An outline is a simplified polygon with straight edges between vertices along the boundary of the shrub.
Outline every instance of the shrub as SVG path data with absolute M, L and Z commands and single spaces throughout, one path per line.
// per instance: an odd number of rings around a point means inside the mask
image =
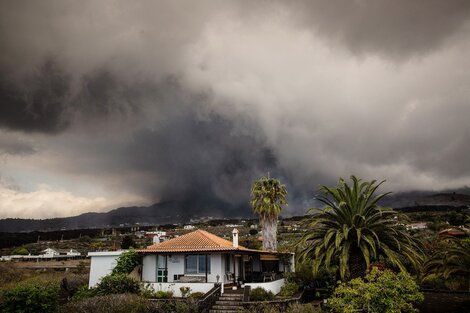
M 404 272 L 396 274 L 388 270 L 382 272 L 375 268 L 367 275 L 364 280 L 360 278 L 354 279 L 347 283 L 343 283 L 338 286 L 328 301 L 328 307 L 331 312 L 417 312 L 412 303 L 417 303 L 423 301 L 423 295 L 419 292 L 419 288 L 410 275 Z
M 80 289 L 87 288 L 88 284 L 88 275 L 79 275 L 73 274 L 67 276 L 63 278 L 60 284 L 60 287 L 62 296 L 67 298 L 68 299 L 74 296 L 75 293 Z
M 79 261 L 79 262 L 75 270 L 76 273 L 79 274 L 84 274 L 88 272 L 86 265 L 86 263 L 82 261 Z
M 153 288 L 152 288 L 150 283 L 148 283 L 143 285 L 142 284 L 140 291 L 140 295 L 146 298 L 154 298 L 154 293 L 155 293 Z
M 436 274 L 430 274 L 423 278 L 421 282 L 421 284 L 422 288 L 427 289 L 446 289 L 446 286 L 445 281 L 443 278 Z
M 137 295 L 129 294 L 114 294 L 83 299 L 79 301 L 72 301 L 68 303 L 62 308 L 60 312 L 65 313 L 73 312 L 76 313 L 143 313 L 152 312 L 150 309 L 150 303 L 144 298 Z
M 334 274 L 325 270 L 326 269 L 320 269 L 316 275 L 314 275 L 313 270 L 313 262 L 310 260 L 305 260 L 304 262 L 300 262 L 296 264 L 296 272 L 290 272 L 284 274 L 287 281 L 291 282 L 295 282 L 301 288 L 311 286 L 314 284 L 319 284 L 323 287 L 326 287 L 335 283 Z
M 11 252 L 11 255 L 29 255 L 30 252 L 26 249 L 28 248 L 23 247 L 19 247 L 15 249 Z
M 82 236 L 78 239 L 79 242 L 84 243 L 90 243 L 92 240 L 90 236 L 86 235 Z
M 185 298 L 189 296 L 191 291 L 191 288 L 189 287 L 180 287 L 180 291 L 182 295 L 183 298 Z
M 311 304 L 306 304 L 294 303 L 290 304 L 286 307 L 282 305 L 277 304 L 271 304 L 273 303 L 268 304 L 264 303 L 265 304 L 257 304 L 246 309 L 241 312 L 246 313 L 320 313 L 322 312 L 320 308 L 316 308 Z
M 103 277 L 99 283 L 96 288 L 98 295 L 119 294 L 124 293 L 135 293 L 133 294 L 139 293 L 140 289 L 140 284 L 135 280 L 131 278 L 124 274 L 114 274 L 116 275 L 111 274 Z
M 14 287 L 3 292 L 3 299 L 2 312 L 7 313 L 15 313 L 19 312 L 24 313 L 46 313 L 55 312 L 57 308 L 59 296 L 59 285 L 54 283 L 34 282 L 25 282 L 27 283 L 22 283 Z
M 88 288 L 87 286 L 83 286 L 83 287 L 77 289 L 77 290 L 73 296 L 73 300 L 80 300 L 97 296 L 98 293 L 96 288 Z
M 175 300 L 164 301 L 152 302 L 149 312 L 150 313 L 194 313 L 198 312 L 198 308 L 195 302 L 190 299 L 187 301 L 173 301 Z
M 312 306 L 314 305 L 312 304 L 306 304 L 292 303 L 294 304 L 290 304 L 284 312 L 287 313 L 320 313 L 322 312 L 320 308 Z
M 282 287 L 279 294 L 280 296 L 285 298 L 289 298 L 293 296 L 298 292 L 299 288 L 299 286 L 294 282 L 285 282 L 287 283 L 283 286 Z
M 132 247 L 135 247 L 135 244 L 133 238 L 130 236 L 128 235 L 124 237 L 121 243 L 121 248 L 124 249 L 128 249 Z
M 191 293 L 190 296 L 192 298 L 196 300 L 199 300 L 203 298 L 205 294 L 202 292 L 193 292 L 195 293 Z
M 154 297 L 158 299 L 169 299 L 173 297 L 173 291 L 157 291 L 154 293 Z
M 132 272 L 136 266 L 140 265 L 141 263 L 141 259 L 137 252 L 134 250 L 130 250 L 126 252 L 122 254 L 121 254 L 114 269 L 113 268 L 112 274 L 128 274 Z
M 277 305 L 270 304 L 264 303 L 258 303 L 254 305 L 252 305 L 248 308 L 245 309 L 241 312 L 246 313 L 283 313 L 284 311 L 282 308 Z
M 255 288 L 250 291 L 250 300 L 253 301 L 269 301 L 274 299 L 274 294 L 270 291 L 268 291 L 260 287 L 256 288 Z

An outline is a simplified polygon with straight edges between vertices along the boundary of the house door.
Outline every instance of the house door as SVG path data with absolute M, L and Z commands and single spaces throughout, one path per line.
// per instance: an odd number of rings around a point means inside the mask
M 167 268 L 167 256 L 165 255 L 157 255 L 157 282 L 167 282 L 168 271 Z

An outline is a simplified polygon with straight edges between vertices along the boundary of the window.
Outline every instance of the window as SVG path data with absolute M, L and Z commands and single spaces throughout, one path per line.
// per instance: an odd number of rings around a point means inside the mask
M 231 272 L 232 268 L 231 270 L 231 255 L 229 254 L 225 254 L 225 272 Z
M 185 273 L 188 274 L 205 274 L 206 272 L 206 255 L 186 255 L 185 260 Z M 211 262 L 210 255 L 207 255 L 207 273 L 210 273 L 211 269 Z

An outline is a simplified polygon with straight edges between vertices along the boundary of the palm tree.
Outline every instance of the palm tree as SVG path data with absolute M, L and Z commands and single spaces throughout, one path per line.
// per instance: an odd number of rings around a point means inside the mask
M 398 214 L 392 209 L 379 207 L 377 203 L 389 193 L 380 194 L 374 197 L 375 192 L 384 181 L 378 183 L 374 180 L 370 182 L 351 176 L 352 186 L 349 186 L 341 177 L 336 188 L 321 186 L 320 190 L 325 194 L 316 198 L 326 206 L 321 209 L 312 208 L 308 212 L 313 214 L 309 217 L 310 231 L 304 235 L 298 245 L 301 250 L 300 256 L 304 259 L 313 257 L 313 265 L 315 274 L 322 265 L 331 270 L 333 266 L 339 267 L 339 273 L 342 279 L 363 276 L 372 261 L 378 261 L 380 257 L 385 257 L 395 266 L 405 271 L 403 259 L 408 259 L 415 265 L 421 262 L 421 250 L 418 242 L 409 235 L 404 228 L 398 224 L 396 218 Z
M 443 245 L 428 259 L 424 265 L 424 271 L 426 275 L 433 274 L 441 274 L 447 279 L 452 276 L 458 275 L 468 278 L 468 288 L 470 292 L 470 242 L 467 240 L 460 239 L 450 236 L 445 236 L 441 242 Z M 470 218 L 468 218 L 466 227 L 470 227 Z
M 277 219 L 282 209 L 282 205 L 287 205 L 287 194 L 286 187 L 277 179 L 267 177 L 263 177 L 253 183 L 251 190 L 251 199 L 250 203 L 254 212 L 259 214 L 260 218 L 260 223 L 262 227 L 263 245 L 263 249 L 275 251 L 277 250 Z

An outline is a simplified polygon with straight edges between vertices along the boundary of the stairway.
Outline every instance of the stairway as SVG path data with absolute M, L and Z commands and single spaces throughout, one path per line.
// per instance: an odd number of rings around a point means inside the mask
M 235 291 L 227 291 L 219 297 L 219 298 L 212 307 L 209 312 L 212 313 L 236 313 L 240 312 L 243 308 L 242 304 L 244 295 L 243 294 L 243 289 Z

